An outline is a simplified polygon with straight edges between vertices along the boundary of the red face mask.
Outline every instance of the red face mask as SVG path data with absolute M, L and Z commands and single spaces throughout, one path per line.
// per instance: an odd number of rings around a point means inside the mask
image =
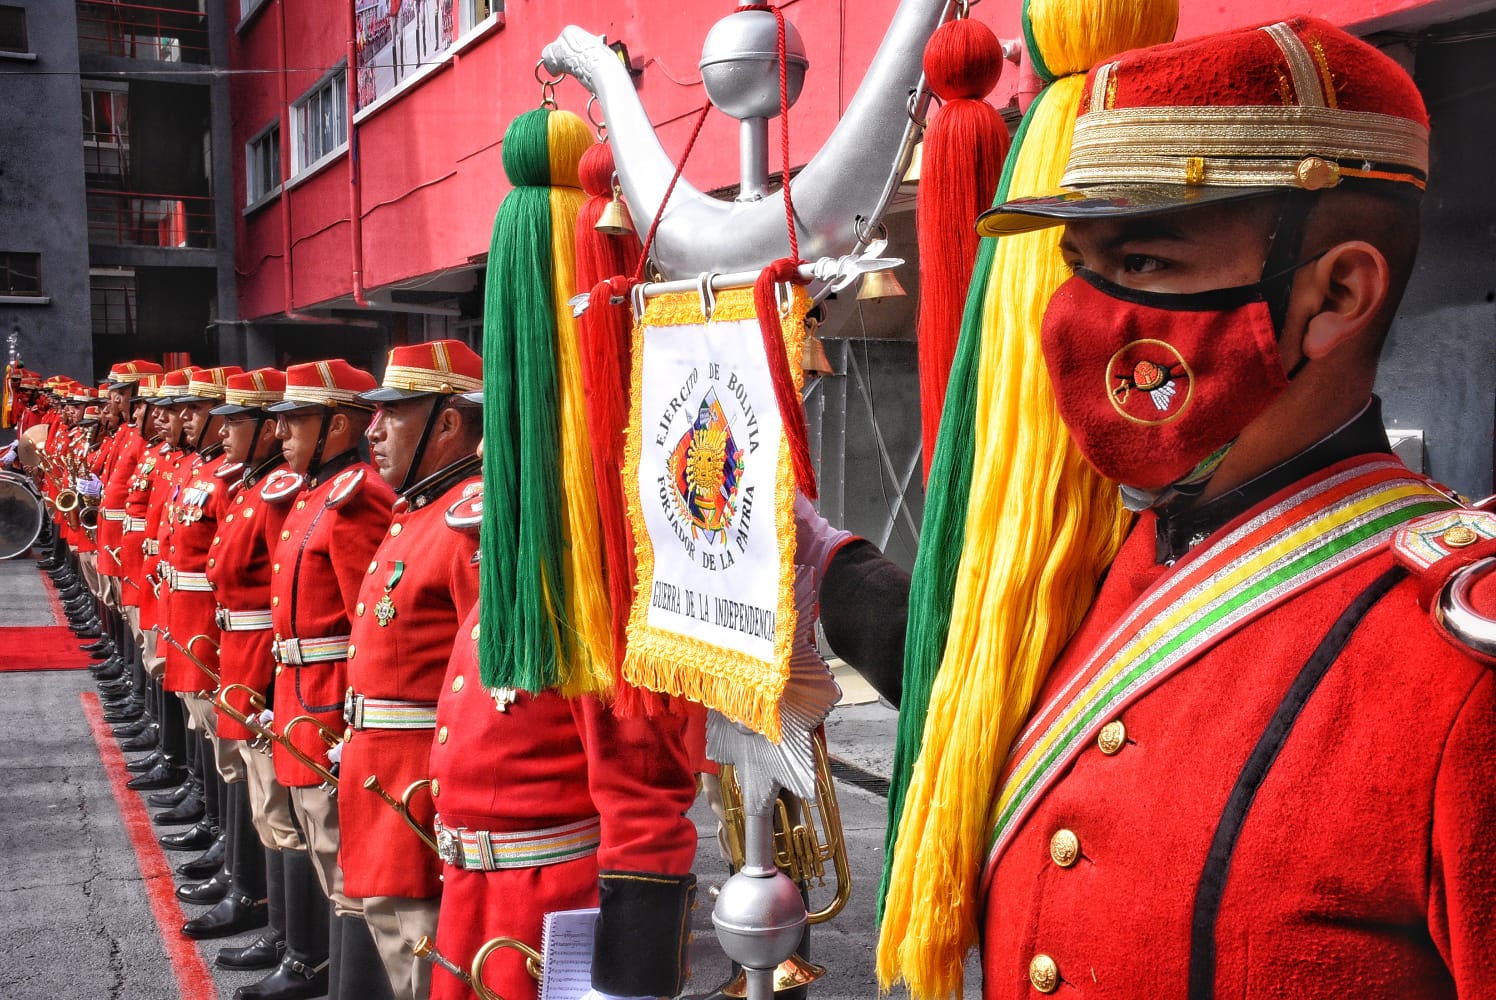
M 1191 294 L 1143 292 L 1114 284 L 1085 269 L 1079 269 L 1052 297 L 1042 323 L 1042 347 L 1062 417 L 1085 457 L 1102 475 L 1126 485 L 1155 491 L 1179 482 L 1222 450 L 1284 390 L 1290 377 L 1281 364 L 1276 333 L 1261 283 Z

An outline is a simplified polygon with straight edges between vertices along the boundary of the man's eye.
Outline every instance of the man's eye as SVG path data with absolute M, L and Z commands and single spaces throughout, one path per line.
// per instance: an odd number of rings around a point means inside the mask
M 1141 254 L 1125 254 L 1122 263 L 1124 272 L 1130 274 L 1142 274 L 1151 273 L 1162 269 L 1167 265 L 1157 258 Z

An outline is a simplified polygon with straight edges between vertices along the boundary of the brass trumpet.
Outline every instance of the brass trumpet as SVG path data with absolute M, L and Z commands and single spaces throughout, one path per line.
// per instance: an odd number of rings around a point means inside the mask
M 280 738 L 270 729 L 262 725 L 258 719 L 259 714 L 265 710 L 266 704 L 262 695 L 246 685 L 234 683 L 222 687 L 219 691 L 217 699 L 218 707 L 229 717 L 256 734 L 250 744 L 251 748 L 267 756 L 271 756 L 273 752 L 273 743 Z M 241 713 L 228 699 L 228 694 L 236 689 L 247 692 L 251 714 Z
M 330 750 L 342 742 L 342 738 L 311 715 L 299 715 L 288 721 L 282 732 L 281 739 L 282 744 L 295 758 L 322 778 L 321 788 L 330 795 L 336 795 L 339 783 L 337 774 L 296 747 L 292 738 L 292 730 L 300 724 L 309 723 L 315 727 L 324 745 Z
M 364 782 L 363 787 L 377 794 L 386 804 L 390 806 L 426 845 L 440 857 L 441 853 L 434 835 L 415 819 L 411 807 L 414 796 L 421 790 L 430 786 L 431 779 L 420 779 L 410 784 L 399 799 L 395 799 L 390 793 L 385 790 L 376 775 L 370 774 Z
M 71 488 L 64 488 L 58 491 L 55 499 L 49 501 L 72 529 L 79 528 L 78 511 L 81 501 L 78 492 Z
M 215 650 L 219 649 L 219 644 L 205 633 L 194 636 L 184 645 L 176 640 L 165 627 L 158 624 L 154 628 L 160 637 L 169 643 L 185 656 L 211 680 L 215 691 L 220 683 L 219 674 L 210 667 L 193 652 L 193 648 L 198 642 L 206 640 L 214 646 Z
M 490 988 L 482 981 L 482 971 L 489 957 L 495 952 L 503 948 L 513 948 L 526 956 L 526 971 L 538 982 L 541 977 L 543 958 L 539 951 L 519 940 L 508 937 L 496 937 L 484 943 L 477 951 L 469 969 L 465 970 L 439 952 L 429 937 L 424 935 L 412 946 L 415 955 L 447 971 L 462 980 L 482 1000 L 504 1000 L 503 996 Z

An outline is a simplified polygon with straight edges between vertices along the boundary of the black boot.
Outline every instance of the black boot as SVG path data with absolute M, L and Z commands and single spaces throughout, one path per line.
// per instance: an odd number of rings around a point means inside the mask
M 194 823 L 205 816 L 204 802 L 200 794 L 195 794 L 189 791 L 188 795 L 175 805 L 155 815 L 152 820 L 156 825 L 180 825 Z
M 133 774 L 138 774 L 147 772 L 164 763 L 165 759 L 159 750 L 153 750 L 144 756 L 128 761 L 125 766 L 126 770 Z
M 112 735 L 122 740 L 133 738 L 149 731 L 154 742 L 157 738 L 156 728 L 154 723 L 143 714 L 142 717 L 132 722 L 119 724 L 111 727 Z
M 150 791 L 163 789 L 179 785 L 186 777 L 185 763 L 186 731 L 180 703 L 162 704 L 160 745 L 164 760 L 162 765 L 131 780 L 126 786 L 132 790 Z M 195 847 L 179 849 L 201 849 Z
M 285 900 L 282 851 L 272 848 L 263 848 L 267 890 L 268 923 L 264 931 L 246 946 L 221 949 L 215 959 L 215 964 L 222 968 L 252 970 L 273 968 L 278 965 L 285 950 Z
M 113 644 L 107 637 L 102 637 L 94 642 L 79 647 L 82 651 L 90 653 L 102 653 L 107 649 L 111 648 Z
M 212 843 L 217 834 L 207 817 L 206 817 L 187 829 L 174 833 L 162 835 L 158 840 L 163 848 L 173 851 L 201 851 L 207 849 Z
M 320 887 L 306 850 L 287 850 L 282 853 L 285 895 L 286 950 L 278 967 L 263 980 L 235 990 L 235 1000 L 302 1000 L 326 995 L 328 984 L 329 905 Z
M 201 798 L 201 791 L 193 786 L 190 780 L 172 789 L 153 793 L 147 796 L 147 801 L 149 805 L 162 808 L 176 806 L 189 797 Z
M 160 737 L 156 727 L 142 717 L 138 734 L 121 742 L 121 750 L 128 752 L 136 752 L 153 748 L 159 746 Z
M 265 925 L 267 919 L 266 878 L 264 853 L 251 822 L 247 782 L 241 781 L 233 784 L 224 784 L 225 813 L 224 828 L 227 834 L 227 859 L 225 867 L 230 879 L 227 894 L 211 909 L 187 922 L 182 929 L 183 936 L 196 939 L 226 937 Z
M 221 868 L 227 849 L 227 836 L 221 832 L 213 841 L 202 855 L 176 867 L 177 874 L 187 879 L 198 880 L 206 879 Z
M 185 902 L 201 905 L 217 904 L 228 896 L 230 885 L 230 874 L 221 867 L 204 881 L 187 883 L 177 887 L 176 896 Z
M 394 1000 L 394 993 L 371 933 L 364 918 L 356 916 L 337 917 L 336 923 L 341 926 L 341 948 L 333 966 L 336 983 L 329 983 L 329 1000 Z

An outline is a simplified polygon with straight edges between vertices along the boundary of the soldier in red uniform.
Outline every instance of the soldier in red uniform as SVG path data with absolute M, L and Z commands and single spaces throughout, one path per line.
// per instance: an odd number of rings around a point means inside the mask
M 215 616 L 222 634 L 219 652 L 220 694 L 241 716 L 258 716 L 259 706 L 268 704 L 273 669 L 270 597 L 270 537 L 277 536 L 296 490 L 287 491 L 279 503 L 264 502 L 260 491 L 280 473 L 290 477 L 268 407 L 284 398 L 285 373 L 265 368 L 229 377 L 224 404 L 211 411 L 222 420 L 228 502 L 212 544 L 207 572 L 217 604 Z M 217 737 L 240 754 L 247 781 L 249 817 L 258 840 L 245 837 L 239 843 L 240 850 L 263 849 L 269 926 L 245 947 L 221 949 L 215 961 L 222 967 L 265 970 L 279 965 L 286 927 L 283 851 L 304 851 L 305 845 L 291 820 L 287 790 L 276 781 L 269 745 L 256 738 L 256 732 L 218 708 Z
M 1378 355 L 1414 261 L 1428 154 L 1427 117 L 1411 78 L 1389 58 L 1323 21 L 1301 19 L 1126 53 L 1090 71 L 1062 192 L 999 206 L 978 228 L 991 236 L 1065 223 L 1061 249 L 1074 274 L 1048 304 L 1042 342 L 1060 411 L 1085 457 L 1123 489 L 1139 516 L 1084 622 L 1054 666 L 1009 756 L 993 812 L 995 818 L 980 917 L 985 997 L 1120 997 L 1469 998 L 1489 996 L 1496 978 L 1496 863 L 1484 837 L 1496 824 L 1496 681 L 1490 670 L 1490 574 L 1471 570 L 1496 548 L 1496 517 L 1466 508 L 1392 457 L 1372 388 Z
M 283 401 L 267 408 L 277 415 L 277 430 L 290 471 L 305 478 L 272 550 L 271 602 L 276 670 L 273 717 L 274 729 L 325 770 L 332 766 L 327 753 L 341 736 L 350 628 L 359 588 L 389 522 L 393 493 L 359 451 L 373 408 L 358 397 L 378 385 L 369 374 L 338 359 L 290 366 Z M 336 998 L 347 967 L 379 967 L 358 903 L 347 896 L 338 862 L 339 827 L 337 801 L 323 786 L 324 778 L 277 743 L 274 756 L 277 777 L 289 790 L 293 812 L 321 887 L 339 917 L 329 937 L 327 925 L 300 927 L 288 919 L 286 960 L 271 978 L 275 997 L 298 983 L 312 997 L 330 985 Z M 268 499 L 286 488 L 272 482 L 261 493 Z M 364 975 L 348 972 L 350 981 L 376 988 Z M 266 992 L 248 986 L 239 995 L 256 999 Z M 288 916 L 292 911 L 290 866 L 287 870 Z M 302 715 L 314 721 L 296 724 L 288 736 L 287 730 Z M 329 943 L 342 952 L 329 959 Z M 330 960 L 335 982 L 327 983 Z
M 483 432 L 481 409 L 459 395 L 482 387 L 481 358 L 465 344 L 448 339 L 392 349 L 380 388 L 362 396 L 379 407 L 368 432 L 372 460 L 383 480 L 395 489 L 394 518 L 362 581 L 352 623 L 344 720 L 348 727 L 340 763 L 340 858 L 347 894 L 360 900 L 395 997 L 406 1000 L 426 997 L 430 991 L 430 966 L 413 955 L 413 943 L 436 932 L 441 863 L 392 808 L 364 783 L 377 780 L 387 794 L 398 798 L 412 782 L 427 778 L 437 702 L 457 628 L 477 599 L 476 536 L 448 529 L 444 512 L 458 499 L 481 488 L 480 463 L 475 453 Z
M 596 697 L 565 698 L 553 690 L 535 694 L 483 687 L 478 663 L 479 607 L 475 605 L 460 628 L 438 702 L 435 739 L 430 753 L 431 793 L 444 881 L 435 947 L 447 959 L 465 968 L 485 940 L 505 935 L 539 948 L 545 913 L 599 905 L 591 979 L 595 992 L 616 997 L 674 996 L 681 990 L 687 918 L 694 898 L 696 830 L 685 814 L 696 795 L 686 713 L 663 709 L 657 716 L 622 719 Z M 538 991 L 521 952 L 505 948 L 496 952 L 486 964 L 485 983 L 508 1000 L 534 1000 Z M 454 531 L 478 533 L 482 498 L 481 490 L 451 506 L 446 518 Z M 437 1000 L 472 1000 L 476 994 L 461 980 L 442 969 L 433 976 L 430 995 Z

